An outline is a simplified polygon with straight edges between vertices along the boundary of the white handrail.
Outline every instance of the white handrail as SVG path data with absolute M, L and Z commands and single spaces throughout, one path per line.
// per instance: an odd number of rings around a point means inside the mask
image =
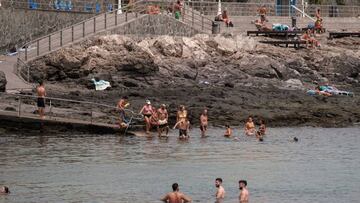
M 308 18 L 315 22 L 316 20 L 310 16 L 300 9 L 293 5 L 290 6 L 295 9 L 301 13 Z

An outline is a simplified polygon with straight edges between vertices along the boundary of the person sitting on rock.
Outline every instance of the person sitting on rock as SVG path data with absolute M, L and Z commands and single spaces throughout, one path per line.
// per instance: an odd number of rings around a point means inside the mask
M 225 23 L 226 27 L 233 27 L 233 24 L 229 18 L 229 17 L 226 10 L 225 9 L 222 13 L 221 18 L 224 23 Z
M 248 117 L 248 120 L 245 125 L 245 133 L 247 136 L 251 136 L 254 135 L 256 130 L 255 131 L 255 126 L 253 122 L 252 117 Z
M 317 47 L 321 46 L 320 45 L 320 44 L 315 38 L 311 36 L 311 30 L 309 29 L 308 28 L 301 37 L 301 40 L 306 42 L 306 46 L 312 48 L 316 46 Z

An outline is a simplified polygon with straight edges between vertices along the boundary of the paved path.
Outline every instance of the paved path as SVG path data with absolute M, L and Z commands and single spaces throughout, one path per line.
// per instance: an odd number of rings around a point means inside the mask
M 21 89 L 31 89 L 34 88 L 30 85 L 26 83 L 21 79 L 14 73 L 14 65 L 15 65 L 17 60 L 17 56 L 5 56 L 1 55 L 0 57 L 0 61 L 2 61 L 0 64 L 0 70 L 4 72 L 7 80 L 6 91 L 16 90 Z

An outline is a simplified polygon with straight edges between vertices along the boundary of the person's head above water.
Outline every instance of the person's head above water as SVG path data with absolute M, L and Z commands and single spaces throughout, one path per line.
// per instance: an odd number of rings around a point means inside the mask
M 208 110 L 205 108 L 203 111 L 203 115 L 207 115 Z
M 220 186 L 222 183 L 222 179 L 220 178 L 216 178 L 215 182 L 215 186 L 217 187 L 221 187 Z
M 298 138 L 296 137 L 294 137 L 293 140 L 294 142 L 298 142 Z
M 178 183 L 173 183 L 172 186 L 172 188 L 174 192 L 179 191 L 179 187 Z
M 247 186 L 247 181 L 245 180 L 239 180 L 239 189 L 241 190 Z
M 8 187 L 7 186 L 3 186 L 1 187 L 0 188 L 0 194 L 9 194 L 10 192 Z

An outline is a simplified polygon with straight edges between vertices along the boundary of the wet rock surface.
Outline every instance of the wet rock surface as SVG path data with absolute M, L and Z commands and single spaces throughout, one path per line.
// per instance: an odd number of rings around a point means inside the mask
M 360 101 L 357 96 L 353 97 L 339 96 L 333 97 L 311 96 L 306 95 L 306 90 L 320 84 L 330 84 L 340 89 L 360 93 L 360 60 L 359 39 L 341 39 L 329 41 L 322 37 L 322 49 L 301 49 L 283 48 L 257 43 L 258 38 L 251 38 L 243 36 L 219 36 L 197 35 L 191 38 L 161 36 L 142 39 L 116 35 L 97 37 L 30 62 L 31 70 L 31 77 L 34 81 L 42 79 L 46 81 L 49 95 L 65 98 L 87 100 L 114 105 L 120 97 L 126 95 L 130 97 L 131 109 L 139 111 L 145 99 L 150 99 L 157 108 L 162 103 L 167 103 L 173 122 L 177 106 L 183 104 L 188 107 L 191 121 L 196 124 L 202 108 L 208 108 L 211 123 L 215 125 L 223 125 L 227 123 L 238 125 L 244 121 L 247 116 L 251 115 L 257 118 L 263 118 L 272 126 L 304 125 L 321 126 L 347 126 L 360 121 L 360 108 L 353 108 L 360 105 Z M 93 85 L 89 81 L 93 78 L 108 80 L 113 87 L 109 90 L 95 92 Z M 77 95 L 68 93 L 77 90 Z

